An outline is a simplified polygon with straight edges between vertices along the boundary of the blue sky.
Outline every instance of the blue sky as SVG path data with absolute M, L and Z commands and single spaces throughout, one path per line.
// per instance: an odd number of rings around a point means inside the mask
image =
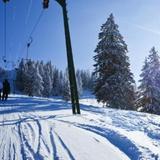
M 119 26 L 120 33 L 122 34 L 128 46 L 129 51 L 128 56 L 130 57 L 131 69 L 135 76 L 136 82 L 139 78 L 139 75 L 145 58 L 149 53 L 149 51 L 154 45 L 159 52 L 160 50 L 160 18 L 159 14 L 160 8 L 160 0 L 68 0 L 68 12 L 72 43 L 75 64 L 76 68 L 93 70 L 93 56 L 95 55 L 94 50 L 98 42 L 98 35 L 101 26 L 107 19 L 110 13 L 114 13 L 115 21 Z M 62 14 L 61 8 L 54 0 L 50 0 L 49 9 L 44 11 L 42 18 L 33 35 L 33 42 L 29 51 L 29 57 L 35 60 L 42 60 L 46 61 L 51 60 L 59 69 L 65 69 L 67 65 L 64 34 Z M 20 58 L 26 58 L 26 47 L 24 48 L 29 35 L 42 9 L 42 0 L 11 0 L 7 5 L 7 61 L 16 61 Z M 4 14 L 4 5 L 1 0 L 0 3 L 0 64 L 3 65 L 2 58 L 4 54 L 3 36 L 4 34 L 3 20 Z

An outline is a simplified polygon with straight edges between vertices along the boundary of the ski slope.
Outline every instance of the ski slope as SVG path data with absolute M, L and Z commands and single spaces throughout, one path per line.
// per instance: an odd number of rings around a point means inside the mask
M 123 111 L 112 109 L 107 109 L 98 104 L 94 98 L 84 98 L 80 100 L 82 115 L 72 115 L 70 103 L 65 102 L 59 99 L 31 98 L 16 95 L 10 97 L 8 101 L 0 103 L 0 160 L 129 160 L 127 159 L 136 160 L 160 160 L 160 116 L 130 111 Z

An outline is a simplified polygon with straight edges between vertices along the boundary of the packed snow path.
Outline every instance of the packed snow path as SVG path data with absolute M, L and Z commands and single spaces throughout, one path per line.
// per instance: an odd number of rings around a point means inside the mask
M 81 103 L 82 115 L 72 115 L 70 104 L 58 99 L 29 98 L 24 96 L 11 96 L 7 102 L 0 102 L 0 159 L 3 160 L 125 160 L 129 159 L 136 160 L 142 159 L 143 160 L 160 160 L 160 116 L 128 111 L 123 111 L 103 108 L 99 106 L 94 99 L 89 99 L 85 98 L 80 101 Z

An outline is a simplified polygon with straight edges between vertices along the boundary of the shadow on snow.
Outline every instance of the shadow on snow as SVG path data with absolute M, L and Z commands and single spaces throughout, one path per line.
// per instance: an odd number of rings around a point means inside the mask
M 42 99 L 26 97 L 12 97 L 7 100 L 9 101 L 1 101 L 0 104 L 0 114 L 6 114 L 20 112 L 25 112 L 42 111 L 53 111 L 60 110 L 71 109 L 71 107 L 70 103 L 60 100 L 59 101 L 57 100 Z

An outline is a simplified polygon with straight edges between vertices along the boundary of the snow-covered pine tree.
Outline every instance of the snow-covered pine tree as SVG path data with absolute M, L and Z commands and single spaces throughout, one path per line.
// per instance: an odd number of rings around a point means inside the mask
M 96 76 L 95 84 L 94 88 L 94 92 L 99 103 L 101 100 L 101 102 L 106 103 L 107 106 L 116 108 L 127 109 L 134 109 L 134 89 L 133 85 L 134 85 L 133 75 L 130 70 L 129 57 L 125 54 L 128 52 L 126 43 L 125 42 L 118 29 L 118 25 L 116 23 L 115 25 L 113 14 L 110 14 L 109 18 L 107 19 L 106 23 L 103 24 L 101 28 L 101 32 L 99 34 L 99 42 L 95 51 L 97 53 L 94 57 L 94 61 L 96 62 L 94 65 L 95 68 L 94 73 Z
M 33 96 L 33 89 L 34 91 L 33 85 L 35 70 L 35 65 L 34 61 L 28 60 L 27 61 L 25 64 L 25 70 L 24 75 L 25 73 L 24 86 L 24 93 L 28 95 L 29 96 Z
M 24 91 L 24 85 L 26 77 L 25 70 L 25 63 L 24 59 L 21 59 L 20 63 L 19 64 L 18 69 L 16 71 L 16 80 L 15 81 L 16 87 L 19 91 L 23 93 Z
M 87 71 L 85 70 L 77 70 L 77 72 L 80 72 L 82 81 L 82 86 L 84 90 L 87 90 L 88 88 L 90 78 L 89 74 L 90 76 L 88 69 Z
M 53 70 L 54 68 L 50 60 L 49 62 L 46 63 L 48 64 L 46 64 L 48 68 L 49 73 L 52 83 L 53 81 L 54 74 Z
M 158 114 L 160 114 L 160 61 L 157 52 L 154 47 L 150 50 L 150 54 L 149 56 L 145 61 L 145 63 L 142 69 L 142 72 L 140 76 L 141 78 L 139 82 L 140 82 L 140 86 L 138 87 L 139 91 L 139 93 L 137 103 L 137 107 L 142 111 Z
M 51 96 L 52 86 L 52 79 L 50 75 L 50 69 L 48 65 L 49 64 L 45 64 L 44 66 L 44 70 L 43 83 L 43 88 L 44 86 L 43 92 L 43 96 L 47 97 Z
M 63 88 L 63 81 L 64 83 L 63 77 L 64 79 L 63 72 L 61 71 L 59 71 L 59 79 L 58 77 L 59 81 L 59 84 L 58 82 L 59 87 L 58 88 L 58 92 L 59 96 L 62 96 Z
M 44 77 L 44 65 L 43 61 L 40 61 L 39 66 L 38 64 L 39 68 L 39 72 L 42 78 Z
M 33 96 L 42 96 L 43 90 L 44 89 L 43 84 L 43 79 L 39 72 L 39 63 L 36 63 L 34 70 L 33 81 L 33 85 L 32 83 L 33 89 Z
M 79 96 L 81 96 L 83 92 L 82 84 L 81 71 L 79 70 L 76 71 L 76 76 L 77 84 L 78 92 Z
M 63 81 L 64 81 L 63 84 L 63 89 L 62 96 L 64 100 L 69 101 L 71 99 L 70 86 L 68 72 L 66 68 L 66 72 L 65 70 Z
M 61 91 L 60 90 L 61 87 L 60 86 L 61 81 L 60 78 L 60 73 L 58 69 L 56 68 L 54 68 L 53 75 L 52 88 L 52 95 L 55 96 L 59 96 Z
M 92 77 L 93 79 L 92 75 L 89 70 L 77 70 L 76 73 L 76 75 L 78 71 L 78 75 L 79 73 L 81 78 L 82 84 L 82 89 L 85 90 L 92 90 L 93 88 L 93 81 Z

